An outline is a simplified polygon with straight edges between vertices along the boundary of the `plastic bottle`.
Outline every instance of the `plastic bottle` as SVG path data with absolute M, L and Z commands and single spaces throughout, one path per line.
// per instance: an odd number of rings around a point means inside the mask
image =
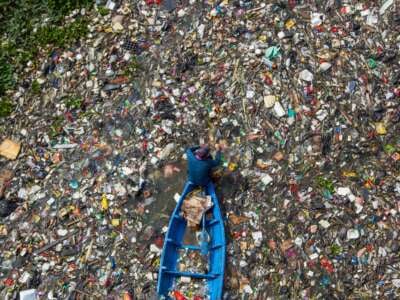
M 268 75 L 270 74 L 265 74 L 264 77 L 264 83 L 270 86 L 271 84 L 272 86 L 273 82 L 270 76 Z
M 127 291 L 123 293 L 123 300 L 133 300 L 133 298 L 129 292 Z
M 325 287 L 329 285 L 331 281 L 329 277 L 330 276 L 324 275 L 323 275 L 321 279 L 320 284 Z
M 79 184 L 77 180 L 76 179 L 72 179 L 69 184 L 70 187 L 75 190 L 76 189 L 79 187 Z
M 278 102 L 275 102 L 274 107 L 275 108 L 273 108 L 275 112 L 278 117 L 283 117 L 285 115 L 285 111 L 280 103 L 281 102 L 276 101 Z
M 205 283 L 202 290 L 203 298 L 205 300 L 211 299 L 210 298 L 210 294 L 209 287 L 207 283 Z
M 103 211 L 109 210 L 108 209 L 109 207 L 108 200 L 105 194 L 103 194 L 101 200 L 101 207 Z
M 116 269 L 116 262 L 114 257 L 112 256 L 109 257 L 109 258 L 111 265 L 111 269 L 114 270 Z
M 289 8 L 292 10 L 294 9 L 297 3 L 296 2 L 298 1 L 294 0 L 289 0 L 288 3 Z
M 187 300 L 187 298 L 180 292 L 176 290 L 176 291 L 173 292 L 173 296 L 175 297 L 175 300 Z
M 291 125 L 295 122 L 295 119 L 296 113 L 291 106 L 292 105 L 289 105 L 288 112 L 288 124 Z

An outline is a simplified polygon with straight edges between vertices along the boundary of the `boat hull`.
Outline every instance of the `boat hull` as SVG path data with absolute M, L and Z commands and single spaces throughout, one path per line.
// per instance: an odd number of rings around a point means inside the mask
M 189 245 L 183 245 L 183 239 L 187 225 L 186 220 L 180 216 L 181 208 L 184 200 L 189 193 L 198 187 L 191 182 L 187 182 L 172 215 L 170 219 L 168 229 L 164 241 L 163 250 L 161 255 L 157 289 L 158 295 L 169 299 L 168 294 L 172 289 L 175 278 L 184 276 L 201 279 L 206 279 L 209 293 L 209 299 L 214 300 L 222 299 L 223 284 L 224 276 L 226 248 L 224 225 L 222 216 L 214 186 L 211 182 L 204 188 L 206 195 L 210 195 L 213 205 L 210 209 L 212 218 L 205 221 L 205 229 L 210 237 L 207 249 L 208 251 L 208 274 L 181 272 L 177 269 L 177 261 L 179 257 L 179 249 L 187 249 L 197 251 L 201 250 L 199 246 Z

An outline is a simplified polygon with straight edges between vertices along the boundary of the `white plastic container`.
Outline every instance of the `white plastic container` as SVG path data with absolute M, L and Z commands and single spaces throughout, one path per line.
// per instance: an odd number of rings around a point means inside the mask
M 278 101 L 274 103 L 274 110 L 276 114 L 279 117 L 281 117 L 285 116 L 285 111 L 281 104 Z
M 30 290 L 25 290 L 20 292 L 19 297 L 20 295 L 20 300 L 36 300 L 38 299 L 37 294 L 35 289 L 28 289 Z

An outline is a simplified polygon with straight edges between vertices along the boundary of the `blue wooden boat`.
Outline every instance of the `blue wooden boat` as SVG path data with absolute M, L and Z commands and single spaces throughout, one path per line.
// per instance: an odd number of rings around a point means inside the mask
M 206 195 L 210 195 L 213 205 L 209 210 L 208 216 L 212 214 L 212 218 L 203 216 L 201 224 L 202 231 L 201 235 L 205 233 L 209 236 L 209 241 L 203 241 L 198 245 L 185 245 L 182 243 L 187 224 L 186 220 L 180 215 L 181 207 L 186 196 L 197 187 L 190 182 L 187 182 L 171 217 L 169 222 L 169 226 L 165 238 L 160 263 L 157 290 L 158 296 L 167 299 L 171 299 L 168 295 L 173 288 L 174 280 L 180 277 L 189 277 L 199 279 L 205 279 L 208 285 L 209 297 L 210 300 L 217 300 L 222 299 L 225 263 L 226 247 L 224 225 L 217 197 L 215 191 L 214 185 L 210 182 L 205 189 Z M 202 273 L 182 272 L 177 269 L 177 261 L 179 257 L 179 249 L 187 249 L 193 251 L 199 251 L 203 254 L 208 254 L 208 273 Z

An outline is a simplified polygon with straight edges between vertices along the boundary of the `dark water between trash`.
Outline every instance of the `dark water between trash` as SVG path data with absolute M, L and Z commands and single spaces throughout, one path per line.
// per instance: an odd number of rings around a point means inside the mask
M 161 230 L 164 226 L 168 226 L 169 219 L 177 203 L 174 198 L 175 193 L 181 194 L 187 177 L 186 168 L 186 162 L 180 162 L 177 163 L 170 164 L 180 169 L 180 172 L 175 172 L 169 177 L 164 176 L 163 171 L 157 170 L 152 173 L 149 177 L 154 183 L 153 194 L 154 202 L 145 207 L 147 211 L 145 218 L 145 222 L 153 227 L 156 231 Z

